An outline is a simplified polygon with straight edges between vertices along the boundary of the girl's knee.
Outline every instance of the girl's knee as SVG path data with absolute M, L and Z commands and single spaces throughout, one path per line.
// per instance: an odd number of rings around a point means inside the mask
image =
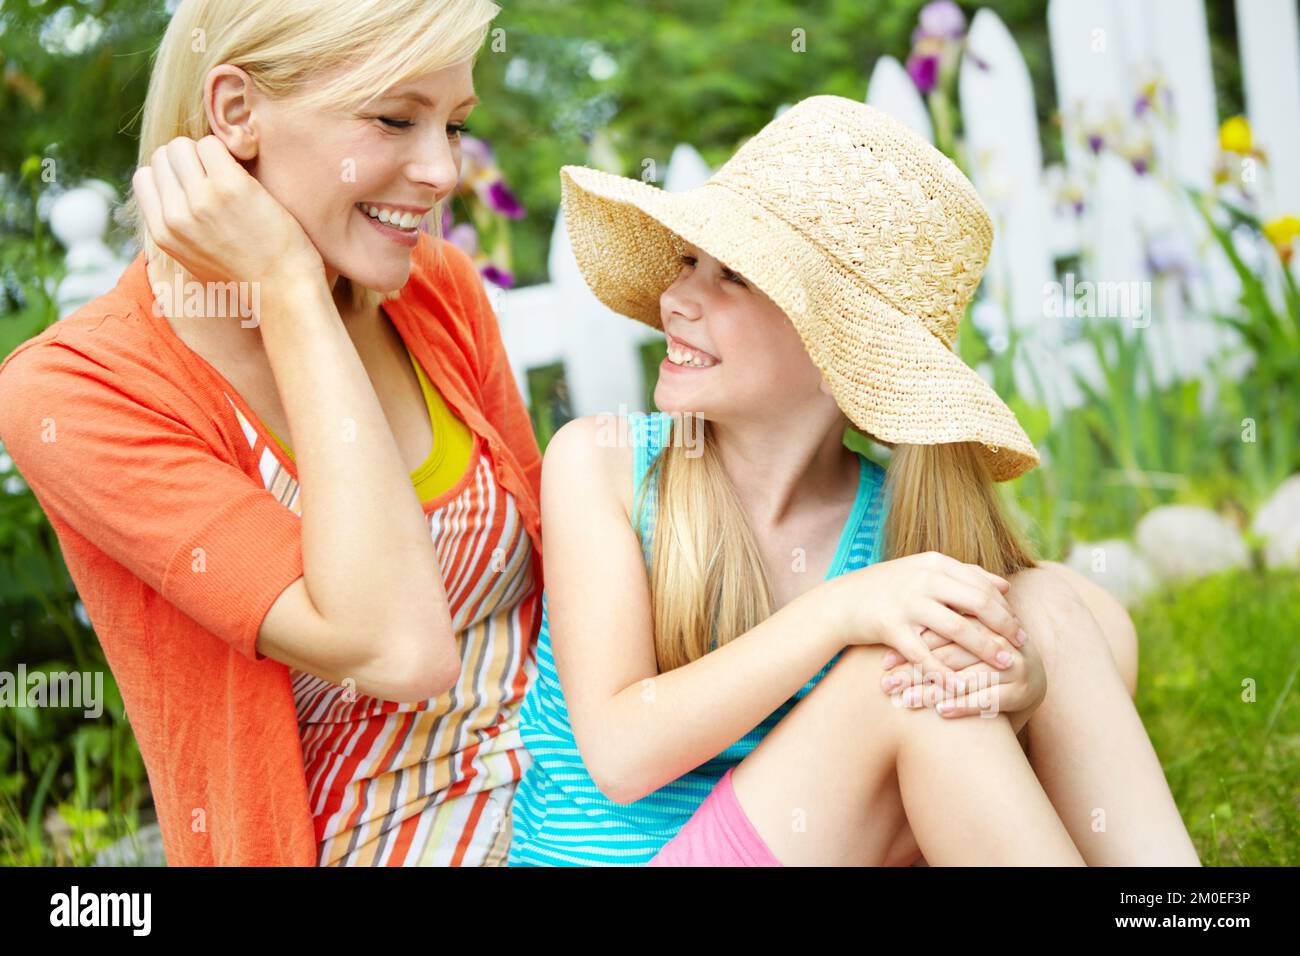
M 1009 603 L 1049 668 L 1062 656 L 1083 649 L 1104 647 L 1104 636 L 1088 608 L 1071 585 L 1054 570 L 1047 568 L 1030 568 L 1010 576 L 1011 588 L 1007 596 Z
M 1008 599 L 1033 640 L 1037 639 L 1045 663 L 1050 669 L 1074 655 L 1083 654 L 1108 660 L 1121 676 L 1131 696 L 1136 686 L 1137 638 L 1130 618 L 1121 605 L 1099 587 L 1065 566 L 1044 561 L 1039 567 L 1019 572 L 1010 578 L 1012 586 Z
M 1050 564 L 1051 569 L 1073 588 L 1098 625 L 1109 648 L 1112 656 L 1131 696 L 1135 691 L 1138 665 L 1138 637 L 1133 621 L 1125 607 L 1109 592 L 1082 574 L 1064 565 Z

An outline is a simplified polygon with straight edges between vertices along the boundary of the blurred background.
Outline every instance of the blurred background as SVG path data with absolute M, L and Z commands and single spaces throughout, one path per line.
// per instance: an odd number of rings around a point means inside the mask
M 1300 299 L 1293 262 L 1300 226 L 1300 4 L 1292 0 L 1003 0 L 984 4 L 896 0 L 669 0 L 612 4 L 596 0 L 525 0 L 502 11 L 475 70 L 481 105 L 470 119 L 460 189 L 443 213 L 444 233 L 477 260 L 542 445 L 571 416 L 649 408 L 663 337 L 605 311 L 581 282 L 557 217 L 560 165 L 581 163 L 679 190 L 698 185 L 780 110 L 811 94 L 836 93 L 887 109 L 949 154 L 974 181 L 995 219 L 995 255 L 960 336 L 960 351 L 1008 400 L 1043 456 L 1043 467 L 1000 489 L 1043 558 L 1065 561 L 1111 590 L 1131 609 L 1141 642 L 1138 706 L 1203 862 L 1210 866 L 1300 864 L 1300 582 Z M 151 58 L 175 3 L 158 0 L 0 0 L 0 356 L 112 285 L 135 251 L 110 214 L 129 184 Z M 103 716 L 87 721 L 79 710 L 0 704 L 0 865 L 162 862 L 147 782 L 122 704 L 41 509 L 0 449 L 0 672 L 103 671 L 107 695 Z M 885 463 L 887 450 L 867 444 L 859 449 Z

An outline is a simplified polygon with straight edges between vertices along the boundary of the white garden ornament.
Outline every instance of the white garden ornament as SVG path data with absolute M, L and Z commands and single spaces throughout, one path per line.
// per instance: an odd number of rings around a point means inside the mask
M 114 287 L 128 263 L 117 256 L 104 240 L 108 229 L 110 208 L 117 198 L 112 186 L 100 180 L 90 180 L 59 195 L 52 203 L 49 218 L 51 231 L 66 250 L 66 274 L 54 292 L 60 318 L 64 318 L 86 302 L 109 291 Z

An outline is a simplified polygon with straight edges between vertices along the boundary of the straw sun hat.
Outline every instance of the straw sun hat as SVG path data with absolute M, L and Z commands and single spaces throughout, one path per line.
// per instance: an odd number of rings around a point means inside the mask
M 678 276 L 684 239 L 754 283 L 788 315 L 840 407 L 854 425 L 884 445 L 982 442 L 985 460 L 995 481 L 1011 479 L 1036 466 L 1039 456 L 1008 406 L 954 351 L 958 325 L 985 269 L 992 238 L 991 220 L 972 185 L 950 160 L 891 116 L 860 102 L 834 96 L 813 96 L 794 105 L 752 137 L 702 186 L 673 194 L 640 181 L 574 165 L 561 168 L 562 209 L 578 265 L 596 296 L 614 311 L 661 329 L 659 297 Z

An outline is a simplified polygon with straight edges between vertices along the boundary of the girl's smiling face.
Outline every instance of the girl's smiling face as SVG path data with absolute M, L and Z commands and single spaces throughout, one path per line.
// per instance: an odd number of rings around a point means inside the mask
M 655 405 L 665 412 L 701 413 L 706 419 L 723 422 L 769 418 L 778 410 L 782 416 L 810 402 L 833 402 L 792 323 L 780 307 L 758 288 L 698 247 L 684 242 L 679 276 L 660 296 L 660 320 L 668 341 L 669 356 L 663 361 L 654 394 Z
M 471 61 L 466 61 L 394 87 L 362 108 L 305 109 L 290 99 L 272 99 L 250 84 L 246 115 L 226 113 L 235 141 L 222 137 L 255 177 L 297 219 L 322 256 L 327 270 L 381 293 L 400 289 L 408 279 L 420 221 L 454 190 L 459 177 L 461 137 L 466 119 L 477 101 L 473 90 Z M 214 112 L 223 104 L 218 91 Z

